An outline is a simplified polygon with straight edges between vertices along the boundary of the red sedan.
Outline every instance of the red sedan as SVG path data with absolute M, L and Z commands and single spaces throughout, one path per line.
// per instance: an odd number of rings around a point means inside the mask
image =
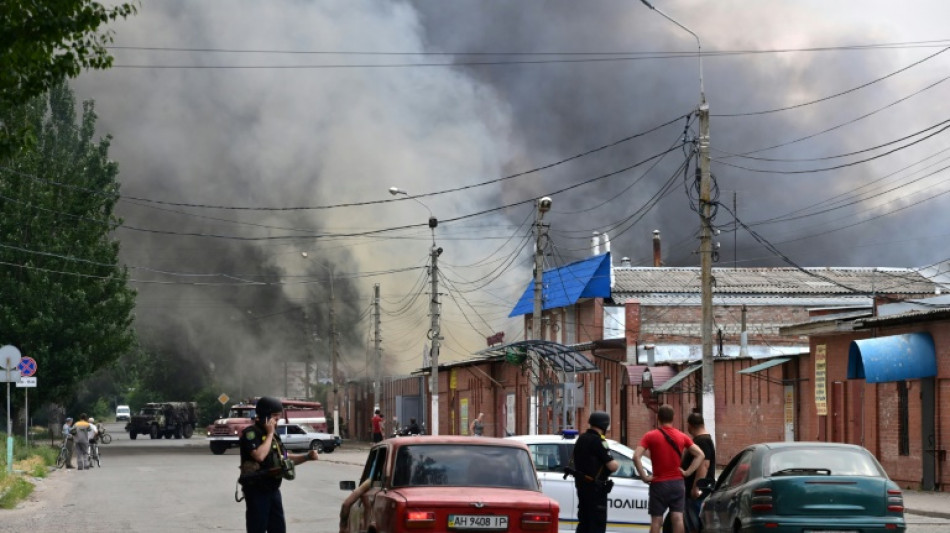
M 349 533 L 366 532 L 384 533 L 416 530 L 453 531 L 557 532 L 559 509 L 557 502 L 542 493 L 528 449 L 523 443 L 511 440 L 479 437 L 435 436 L 389 438 L 371 449 L 357 488 L 354 481 L 341 482 L 341 489 L 354 491 L 344 504 L 342 516 L 348 516 Z

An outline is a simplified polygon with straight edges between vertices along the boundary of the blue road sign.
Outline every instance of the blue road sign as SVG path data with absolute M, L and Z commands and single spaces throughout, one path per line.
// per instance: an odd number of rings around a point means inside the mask
M 29 357 L 22 357 L 20 361 L 18 366 L 21 376 L 27 377 L 32 376 L 36 373 L 37 369 L 37 363 L 33 358 Z

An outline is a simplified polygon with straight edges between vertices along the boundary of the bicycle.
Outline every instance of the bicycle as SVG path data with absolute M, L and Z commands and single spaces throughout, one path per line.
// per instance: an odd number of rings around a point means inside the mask
M 94 441 L 89 444 L 89 464 L 91 468 L 92 463 L 95 462 L 95 465 L 101 468 L 101 457 L 99 449 L 99 445 L 98 441 Z
M 112 438 L 111 434 L 107 433 L 105 429 L 106 428 L 102 428 L 99 435 L 99 440 L 100 440 L 102 444 L 109 444 L 112 442 Z
M 60 469 L 64 467 L 70 462 L 71 458 L 70 450 L 67 445 L 69 439 L 64 439 L 58 456 L 56 462 L 56 467 Z

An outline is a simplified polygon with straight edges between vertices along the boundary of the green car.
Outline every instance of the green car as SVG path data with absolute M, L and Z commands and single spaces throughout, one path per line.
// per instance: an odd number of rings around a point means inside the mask
M 843 533 L 905 532 L 903 496 L 897 484 L 891 481 L 875 457 L 866 449 L 857 445 L 817 442 L 777 442 L 752 445 L 741 451 L 729 462 L 703 504 L 701 514 L 704 532 L 731 533 L 759 532 L 778 533 L 828 532 Z

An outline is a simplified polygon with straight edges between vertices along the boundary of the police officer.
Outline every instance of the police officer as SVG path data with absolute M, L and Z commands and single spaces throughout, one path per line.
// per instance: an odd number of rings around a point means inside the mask
M 318 456 L 316 450 L 311 450 L 306 454 L 288 454 L 276 432 L 277 424 L 283 410 L 282 404 L 277 398 L 263 397 L 257 401 L 255 408 L 255 423 L 247 427 L 240 436 L 241 474 L 239 481 L 242 487 L 246 506 L 246 527 L 248 533 L 285 533 L 286 527 L 280 490 L 281 480 L 294 478 L 294 466 L 309 460 L 317 460 Z
M 610 456 L 605 434 L 610 424 L 610 415 L 602 411 L 594 411 L 589 417 L 589 429 L 578 438 L 573 451 L 573 459 L 575 474 L 575 486 L 578 498 L 578 520 L 577 533 L 604 533 L 606 529 L 607 517 L 608 494 L 612 483 L 608 481 L 609 475 L 619 469 L 619 463 Z

